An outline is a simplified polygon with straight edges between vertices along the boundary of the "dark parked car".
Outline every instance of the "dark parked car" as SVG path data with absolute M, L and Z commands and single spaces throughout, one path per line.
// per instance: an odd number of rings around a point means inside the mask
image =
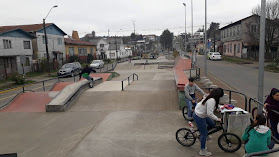
M 82 68 L 80 64 L 81 63 L 75 62 L 71 63 L 68 63 L 63 65 L 61 69 L 59 69 L 57 75 L 60 76 L 69 76 L 73 77 L 75 75 L 79 74 L 81 72 Z

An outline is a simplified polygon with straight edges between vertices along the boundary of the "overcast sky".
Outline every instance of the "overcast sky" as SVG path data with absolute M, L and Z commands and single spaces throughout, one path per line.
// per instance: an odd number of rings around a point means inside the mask
M 135 21 L 136 33 L 141 34 L 155 34 L 159 35 L 166 29 L 168 29 L 176 35 L 180 33 L 184 32 L 184 21 L 185 15 L 183 3 L 187 3 L 187 32 L 191 31 L 191 0 L 5 0 L 1 0 L 0 7 L 0 26 L 11 25 L 31 24 L 42 23 L 43 19 L 53 5 L 58 5 L 58 8 L 54 8 L 49 15 L 46 20 L 47 23 L 54 23 L 70 36 L 73 30 L 77 30 L 82 38 L 86 33 L 90 33 L 94 30 L 98 36 L 108 35 L 108 28 L 110 31 L 110 35 L 130 35 L 133 31 L 133 21 Z M 260 4 L 261 0 L 207 0 L 208 6 L 208 24 L 212 22 L 218 22 L 223 26 L 251 15 L 251 10 L 256 6 Z M 194 30 L 196 30 L 204 25 L 205 9 L 205 0 L 193 0 L 194 26 Z

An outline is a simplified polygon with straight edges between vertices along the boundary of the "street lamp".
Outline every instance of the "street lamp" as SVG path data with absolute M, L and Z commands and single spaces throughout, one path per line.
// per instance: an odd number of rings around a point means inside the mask
M 52 9 L 58 7 L 57 5 L 56 5 L 52 7 L 45 18 L 44 17 L 43 22 L 44 33 L 45 41 L 46 51 L 47 57 L 47 61 L 48 69 L 47 69 L 49 73 L 50 76 L 50 64 L 49 59 L 48 44 L 46 31 L 45 20 L 48 16 Z
M 186 41 L 186 3 L 183 3 L 183 4 L 185 7 L 185 55 L 186 53 L 186 46 L 187 48 Z

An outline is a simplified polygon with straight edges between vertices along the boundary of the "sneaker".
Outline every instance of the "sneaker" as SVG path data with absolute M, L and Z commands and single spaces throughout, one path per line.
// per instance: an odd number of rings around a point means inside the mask
M 209 152 L 205 149 L 201 149 L 199 153 L 199 155 L 204 156 L 211 156 L 212 154 L 213 153 Z

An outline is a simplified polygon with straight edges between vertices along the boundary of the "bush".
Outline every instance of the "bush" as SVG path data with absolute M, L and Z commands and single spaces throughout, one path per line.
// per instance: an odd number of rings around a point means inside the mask
M 179 52 L 175 51 L 173 53 L 173 57 L 175 58 L 179 56 Z
M 80 60 L 78 56 L 74 55 L 75 56 L 70 56 L 69 61 L 70 62 L 79 62 Z
M 25 83 L 26 79 L 24 75 L 22 74 L 14 73 L 13 75 L 12 73 L 11 80 L 13 81 L 17 84 L 19 85 L 23 85 Z
M 109 63 L 111 63 L 111 59 L 107 58 L 109 59 L 103 59 L 104 62 L 108 64 Z
M 87 63 L 91 63 L 92 62 L 94 58 L 93 55 L 89 54 L 88 53 L 87 59 Z

